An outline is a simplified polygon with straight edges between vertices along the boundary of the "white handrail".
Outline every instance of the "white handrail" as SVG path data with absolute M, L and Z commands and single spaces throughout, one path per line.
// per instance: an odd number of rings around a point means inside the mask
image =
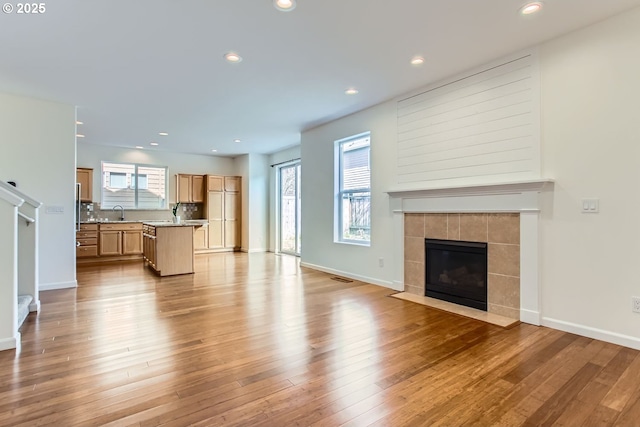
M 6 190 L 16 196 L 22 199 L 27 203 L 33 207 L 38 208 L 42 206 L 42 202 L 36 200 L 30 197 L 16 188 L 6 182 L 0 180 L 0 188 Z
M 25 200 L 19 197 L 12 192 L 8 191 L 1 187 L 0 188 L 0 200 L 3 200 L 15 206 L 19 207 L 23 205 L 25 201 Z
M 18 212 L 18 216 L 22 217 L 26 222 L 26 223 L 28 227 L 31 223 L 35 223 L 36 221 L 35 219 L 28 216 L 20 212 Z

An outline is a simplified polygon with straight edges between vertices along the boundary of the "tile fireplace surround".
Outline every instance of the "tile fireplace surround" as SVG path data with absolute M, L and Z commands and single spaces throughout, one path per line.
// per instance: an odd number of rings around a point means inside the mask
M 468 241 L 488 243 L 488 275 L 487 292 L 488 312 L 520 320 L 520 213 L 446 213 L 442 214 L 428 213 L 406 213 L 404 217 L 404 292 L 425 296 L 425 238 L 447 240 Z
M 541 321 L 540 309 L 538 227 L 541 206 L 540 193 L 553 189 L 553 180 L 524 181 L 439 188 L 415 189 L 403 189 L 388 191 L 394 215 L 394 251 L 395 255 L 394 288 L 413 294 L 424 296 L 425 267 L 424 238 L 484 242 L 488 243 L 488 312 L 538 325 Z

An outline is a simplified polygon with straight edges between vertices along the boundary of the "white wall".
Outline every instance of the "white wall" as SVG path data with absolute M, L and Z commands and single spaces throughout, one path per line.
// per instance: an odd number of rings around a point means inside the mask
M 78 167 L 94 168 L 93 185 L 93 202 L 100 202 L 101 192 L 101 161 L 122 162 L 130 162 L 168 167 L 169 183 L 169 203 L 176 203 L 176 174 L 182 173 L 189 174 L 205 174 L 236 175 L 235 163 L 233 158 L 178 153 L 153 150 L 146 150 L 130 149 L 99 145 L 86 144 L 79 141 L 77 151 L 77 161 Z
M 393 277 L 392 220 L 387 192 L 394 182 L 397 132 L 396 127 L 396 101 L 390 101 L 303 133 L 301 142 L 302 169 L 302 247 L 301 262 L 305 265 L 391 287 Z M 371 131 L 371 166 L 372 170 L 371 185 L 372 191 L 371 246 L 367 247 L 334 242 L 333 214 L 334 210 L 334 141 L 365 132 Z M 379 258 L 383 258 L 384 267 L 379 267 Z
M 640 282 L 637 265 L 640 255 L 639 187 L 640 179 L 640 54 L 640 8 L 545 44 L 541 48 L 543 174 L 556 179 L 552 212 L 544 212 L 542 223 L 542 304 L 544 323 L 563 329 L 598 336 L 596 329 L 635 337 L 640 348 L 640 314 L 631 313 L 631 295 L 640 296 Z M 601 213 L 597 214 L 581 214 L 581 198 L 599 198 Z
M 279 244 L 278 240 L 279 228 L 277 222 L 279 219 L 279 204 L 278 193 L 279 189 L 277 188 L 278 182 L 277 180 L 278 166 L 270 167 L 269 176 L 269 243 L 269 251 L 276 252 Z M 288 148 L 272 154 L 268 158 L 269 165 L 272 165 L 296 159 L 300 159 L 300 145 Z M 301 166 L 301 174 L 304 173 Z
M 541 93 L 542 176 L 556 179 L 553 200 L 548 200 L 541 221 L 541 282 L 543 324 L 640 349 L 640 314 L 631 313 L 631 295 L 640 296 L 640 282 L 637 278 L 636 263 L 640 256 L 640 224 L 637 213 L 640 209 L 640 198 L 636 197 L 640 180 L 640 127 L 637 123 L 640 119 L 640 55 L 636 54 L 640 41 L 640 8 L 547 43 L 540 49 Z M 301 151 L 304 170 L 302 184 L 302 233 L 304 241 L 302 264 L 389 286 L 392 280 L 392 216 L 385 190 L 395 184 L 396 134 L 396 101 L 391 101 L 302 133 Z M 333 141 L 368 130 L 372 133 L 372 240 L 370 248 L 333 243 Z M 601 213 L 588 215 L 580 213 L 581 198 L 599 198 Z M 378 268 L 378 257 L 384 257 L 386 267 Z
M 75 179 L 75 107 L 67 105 L 0 93 L 0 142 L 2 153 L 0 157 L 0 178 L 4 181 L 16 181 L 20 190 L 43 203 L 40 215 L 40 242 L 39 253 L 41 289 L 75 286 L 75 233 L 74 229 Z M 63 214 L 47 214 L 45 209 L 50 206 L 62 207 Z
M 247 154 L 236 158 L 236 173 L 242 177 L 242 220 L 241 225 L 242 235 L 241 250 L 245 252 L 264 252 L 268 250 L 269 232 L 269 171 L 268 156 L 261 154 Z

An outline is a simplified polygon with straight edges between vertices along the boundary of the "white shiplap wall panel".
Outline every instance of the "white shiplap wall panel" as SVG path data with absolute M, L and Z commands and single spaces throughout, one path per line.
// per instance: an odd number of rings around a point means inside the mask
M 441 85 L 398 102 L 398 140 L 397 179 L 399 184 L 458 180 L 467 181 L 486 181 L 491 178 L 505 180 L 531 177 L 539 174 L 539 83 L 536 59 L 532 54 L 526 54 Z

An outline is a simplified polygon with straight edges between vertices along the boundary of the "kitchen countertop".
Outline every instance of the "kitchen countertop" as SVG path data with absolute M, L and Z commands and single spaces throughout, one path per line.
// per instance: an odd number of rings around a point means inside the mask
M 142 220 L 106 221 L 103 220 L 99 221 L 81 221 L 81 224 L 119 224 L 136 223 L 140 223 L 157 227 L 160 226 L 208 226 L 208 220 L 187 220 L 181 221 L 178 225 L 172 222 L 167 220 Z
M 186 220 L 179 223 L 156 221 L 144 221 L 143 224 L 156 227 L 199 227 L 208 225 L 208 220 Z

